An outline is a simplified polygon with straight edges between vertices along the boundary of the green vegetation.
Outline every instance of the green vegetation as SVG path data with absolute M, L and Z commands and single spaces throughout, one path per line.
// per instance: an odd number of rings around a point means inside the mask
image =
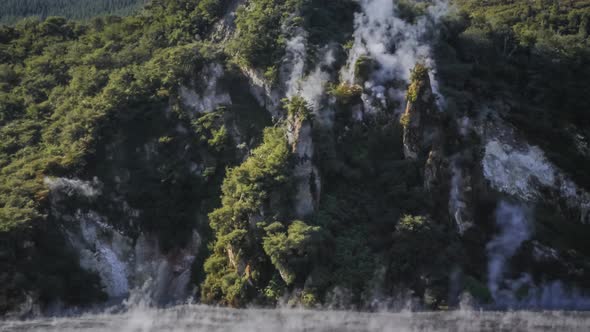
M 303 270 L 297 266 L 307 267 L 310 252 L 315 249 L 312 242 L 315 234 L 316 236 L 321 228 L 309 226 L 301 221 L 295 221 L 289 225 L 287 232 L 284 232 L 284 226 L 281 222 L 276 222 L 264 228 L 268 235 L 264 238 L 263 247 L 265 252 L 270 258 L 272 263 L 280 273 L 283 280 L 287 285 L 293 284 L 296 279 L 296 271 Z
M 428 79 L 428 68 L 424 64 L 418 63 L 411 71 L 411 75 L 410 80 L 411 84 L 408 88 L 407 97 L 406 97 L 409 102 L 416 102 L 420 90 L 425 84 Z
M 318 166 L 322 177 L 322 195 L 320 207 L 313 217 L 313 223 L 322 227 L 325 237 L 318 265 L 310 273 L 312 282 L 305 286 L 315 290 L 319 298 L 331 298 L 332 290 L 336 287 L 349 295 L 349 303 L 360 305 L 372 292 L 395 293 L 401 284 L 421 296 L 428 292 L 439 295 L 439 299 L 446 299 L 449 268 L 460 260 L 454 250 L 456 243 L 452 228 L 445 223 L 432 221 L 430 214 L 433 207 L 424 192 L 420 161 L 404 160 L 402 145 L 402 129 L 395 117 L 382 113 L 363 121 L 350 122 L 350 113 L 345 104 L 337 108 L 333 137 L 319 128 L 316 132 L 315 140 Z M 416 270 L 429 275 L 427 284 L 414 279 Z M 442 303 L 431 303 L 434 308 Z
M 473 0 L 455 0 L 460 11 L 456 16 L 449 18 L 443 30 L 443 40 L 437 48 L 438 62 L 438 72 L 443 80 L 443 94 L 448 98 L 451 111 L 465 112 L 472 114 L 481 111 L 477 108 L 484 101 L 502 100 L 503 108 L 497 110 L 521 129 L 532 143 L 541 146 L 551 160 L 571 174 L 578 183 L 590 189 L 590 178 L 584 170 L 590 167 L 590 159 L 576 148 L 575 137 L 563 128 L 573 128 L 584 136 L 588 137 L 590 101 L 587 97 L 590 91 L 587 79 L 590 74 L 590 44 L 589 33 L 590 1 L 520 0 L 494 0 L 485 2 Z
M 229 47 L 230 53 L 235 55 L 239 63 L 262 69 L 267 79 L 272 82 L 276 80 L 280 60 L 283 55 L 286 42 L 286 37 L 296 32 L 298 27 L 303 27 L 308 32 L 311 45 L 321 47 L 330 42 L 342 43 L 348 39 L 352 33 L 354 12 L 357 6 L 353 0 L 336 1 L 318 0 L 252 0 L 239 9 L 236 15 L 236 33 Z M 311 60 L 315 55 L 311 53 Z
M 483 303 L 491 303 L 493 299 L 491 293 L 487 287 L 487 286 L 483 284 L 479 281 L 471 276 L 467 276 L 465 282 L 465 288 L 469 294 L 475 298 Z
M 590 104 L 588 98 L 590 87 L 587 83 L 590 72 L 590 41 L 588 37 L 588 21 L 590 17 L 590 1 L 518 0 L 493 0 L 489 1 L 455 0 L 459 12 L 447 18 L 441 32 L 441 42 L 436 46 L 437 66 L 441 90 L 449 107 L 447 112 L 456 116 L 477 116 L 491 109 L 513 125 L 530 143 L 541 147 L 550 160 L 568 173 L 578 185 L 590 189 L 590 178 L 585 170 L 590 166 L 590 155 L 581 148 L 578 139 L 590 137 L 588 129 Z M 587 253 L 589 248 L 579 240 L 588 232 L 588 227 L 578 223 L 579 217 L 571 211 L 551 208 L 542 203 L 536 207 L 534 240 L 555 248 Z M 463 245 L 470 254 L 465 273 L 474 277 L 466 280 L 467 290 L 483 302 L 490 300 L 489 290 L 477 280 L 485 280 L 484 267 L 478 262 L 486 259 L 486 252 L 476 243 L 495 230 L 480 221 L 477 226 L 482 228 L 467 235 Z M 549 278 L 574 280 L 587 287 L 586 277 L 564 276 L 563 268 L 552 266 L 534 267 L 525 259 L 520 259 L 519 268 L 532 270 Z M 492 209 L 488 198 L 484 195 L 475 204 L 480 211 L 475 219 L 484 220 Z
M 357 85 L 353 85 L 345 83 L 342 83 L 335 86 L 331 87 L 329 93 L 335 97 L 339 103 L 343 105 L 348 105 L 360 101 L 360 98 L 363 91 L 361 86 Z
M 291 98 L 286 98 L 282 100 L 283 103 L 289 117 L 302 121 L 311 119 L 312 115 L 310 108 L 305 99 L 299 96 L 295 96 Z
M 272 222 L 281 217 L 281 200 L 289 199 L 281 195 L 281 190 L 289 183 L 289 166 L 290 154 L 284 130 L 280 128 L 266 128 L 264 135 L 264 142 L 252 152 L 251 156 L 241 165 L 228 171 L 222 186 L 222 206 L 214 211 L 209 216 L 211 226 L 215 232 L 216 239 L 212 249 L 212 255 L 205 263 L 206 280 L 203 284 L 202 297 L 206 302 L 219 302 L 235 306 L 243 305 L 256 297 L 256 288 L 269 284 L 268 273 L 264 273 L 269 267 L 270 261 L 263 248 L 263 238 L 266 222 Z M 267 239 L 266 244 L 271 257 L 283 254 L 280 249 L 273 249 L 274 245 L 280 244 Z M 278 231 L 276 223 L 274 228 L 268 228 L 266 232 Z M 266 211 L 267 204 L 272 204 L 271 209 Z M 265 211 L 272 214 L 265 217 Z M 293 234 L 296 240 L 297 234 Z
M 236 15 L 236 25 L 237 31 L 232 43 L 230 46 L 233 53 L 237 55 L 238 59 L 246 65 L 265 69 L 273 66 L 279 61 L 284 51 L 285 40 L 283 34 L 281 33 L 282 25 L 287 23 L 284 21 L 291 18 L 291 25 L 295 25 L 297 21 L 292 15 L 297 13 L 300 0 L 254 0 L 249 2 L 248 5 L 239 9 Z
M 71 19 L 87 19 L 101 15 L 126 15 L 137 11 L 147 2 L 144 0 L 25 0 L 4 0 L 0 9 L 0 23 L 9 24 L 14 23 L 23 18 L 32 16 L 44 19 L 51 16 L 62 16 Z
M 314 252 L 312 244 L 318 240 L 318 228 L 299 221 L 280 223 L 285 229 L 278 229 L 276 220 L 294 220 L 287 207 L 290 203 L 290 151 L 282 128 L 267 128 L 264 142 L 241 166 L 225 171 L 258 144 L 262 129 L 270 124 L 269 116 L 248 93 L 240 72 L 227 58 L 264 69 L 275 78 L 284 43 L 283 25 L 288 30 L 304 25 L 310 28 L 310 42 L 319 44 L 347 38 L 352 26 L 352 2 L 296 1 L 252 1 L 236 15 L 238 31 L 229 45 L 212 45 L 207 41 L 212 25 L 223 13 L 228 0 L 153 0 L 138 14 L 126 17 L 94 15 L 115 13 L 119 2 L 109 2 L 105 11 L 81 1 L 78 7 L 67 6 L 70 12 L 55 11 L 67 2 L 45 3 L 28 2 L 6 7 L 19 15 L 32 15 L 38 9 L 40 18 L 30 18 L 0 29 L 0 230 L 8 239 L 21 230 L 43 226 L 56 230 L 63 221 L 51 208 L 50 193 L 43 180 L 48 177 L 100 178 L 103 195 L 91 200 L 60 206 L 60 213 L 71 214 L 77 209 L 97 211 L 116 227 L 132 234 L 145 231 L 157 234 L 162 250 L 167 251 L 187 243 L 195 226 L 205 242 L 215 240 L 209 250 L 201 250 L 194 270 L 197 283 L 204 280 L 203 293 L 205 299 L 238 305 L 258 296 L 251 283 L 268 291 L 264 301 L 276 301 L 286 288 L 300 287 Z M 191 86 L 194 75 L 211 62 L 226 64 L 220 83 L 231 95 L 232 104 L 222 106 L 206 114 L 192 114 L 184 109 L 179 93 L 180 85 Z M 307 118 L 312 116 L 302 98 L 289 101 L 290 113 Z M 26 277 L 35 278 L 40 274 L 50 276 L 67 273 L 65 269 L 31 268 L 27 265 Z M 249 263 L 248 272 L 231 265 L 224 248 L 236 248 L 235 257 Z M 78 304 L 61 285 L 47 296 L 47 302 L 59 298 Z M 57 247 L 56 260 L 71 262 L 75 257 Z M 318 300 L 312 291 L 304 291 L 300 300 L 311 305 Z M 262 208 L 276 213 L 250 225 Z M 331 14 L 326 27 L 317 13 L 331 13 L 334 8 L 348 8 Z M 16 268 L 23 267 L 14 260 L 23 259 L 18 251 L 5 265 Z M 3 279 L 10 293 L 22 284 Z M 52 14 L 89 19 L 83 23 L 72 21 Z M 92 287 L 88 302 L 103 296 Z M 93 276 L 84 276 L 77 270 L 71 273 L 81 282 Z M 130 222 L 128 216 L 140 210 L 139 222 Z M 219 207 L 219 191 L 223 192 L 222 206 L 207 217 L 206 213 Z M 33 259 L 42 259 L 43 251 L 34 251 Z M 235 135 L 244 140 L 236 148 Z M 39 283 L 30 283 L 31 289 L 42 288 Z M 92 4 L 98 8 L 104 3 L 97 1 Z
M 200 19 L 196 22 L 192 13 L 204 11 L 199 5 L 189 1 L 183 6 L 177 1 L 153 1 L 144 15 L 125 18 L 111 17 L 94 19 L 89 25 L 74 23 L 58 17 L 51 17 L 43 21 L 22 21 L 13 28 L 3 26 L 0 30 L 0 56 L 2 60 L 0 89 L 0 163 L 2 178 L 0 182 L 0 229 L 5 230 L 41 216 L 39 212 L 47 193 L 42 182 L 44 176 L 82 173 L 86 164 L 86 156 L 93 152 L 101 128 L 108 125 L 113 118 L 130 117 L 149 108 L 162 108 L 174 94 L 179 85 L 197 70 L 207 57 L 214 57 L 215 53 L 206 44 L 193 42 L 194 33 L 204 31 L 205 27 Z M 224 140 L 217 131 L 214 141 Z

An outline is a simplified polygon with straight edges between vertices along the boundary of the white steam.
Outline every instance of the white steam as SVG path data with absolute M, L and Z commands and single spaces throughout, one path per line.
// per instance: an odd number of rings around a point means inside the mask
M 507 262 L 516 252 L 524 241 L 528 240 L 531 235 L 531 230 L 527 220 L 525 211 L 522 206 L 502 201 L 501 201 L 496 210 L 496 223 L 501 232 L 487 244 L 487 250 L 489 258 L 488 267 L 488 286 L 494 300 L 498 300 L 500 296 L 500 286 L 505 274 Z
M 81 196 L 87 198 L 93 198 L 101 194 L 101 184 L 96 177 L 91 181 L 84 181 L 79 179 L 57 178 L 52 178 L 46 177 L 44 180 L 44 184 L 50 189 L 53 199 L 59 200 L 69 198 L 67 197 Z
M 286 55 L 284 61 L 284 69 L 289 73 L 285 83 L 286 91 L 286 96 L 289 98 L 299 94 L 301 87 L 301 81 L 303 77 L 305 68 L 305 62 L 307 55 L 306 49 L 307 39 L 304 31 L 299 31 L 299 33 L 288 41 L 286 47 Z
M 219 80 L 223 77 L 224 73 L 222 65 L 214 63 L 205 67 L 201 73 L 198 84 L 204 85 L 204 88 L 200 94 L 196 92 L 194 88 L 190 88 L 183 86 L 180 87 L 180 95 L 185 106 L 191 109 L 195 114 L 209 112 L 221 105 L 231 105 L 232 101 L 229 93 L 220 91 L 219 86 Z
M 326 86 L 330 78 L 330 74 L 323 69 L 329 68 L 334 64 L 335 60 L 333 49 L 326 47 L 322 52 L 322 59 L 316 67 L 301 83 L 300 94 L 307 102 L 314 111 L 319 110 L 322 98 L 324 94 Z
M 335 61 L 333 50 L 327 46 L 321 51 L 322 57 L 319 63 L 309 75 L 305 76 L 306 70 L 305 66 L 307 55 L 307 39 L 305 31 L 299 29 L 298 34 L 289 40 L 286 47 L 286 55 L 283 61 L 283 70 L 285 73 L 285 81 L 286 97 L 300 96 L 304 98 L 313 110 L 317 110 L 320 106 L 321 100 L 324 94 L 326 85 L 330 78 L 330 74 L 323 69 L 331 67 Z
M 286 97 L 291 98 L 295 96 L 299 96 L 303 98 L 316 116 L 316 120 L 322 125 L 330 126 L 332 122 L 332 111 L 322 103 L 326 97 L 325 93 L 327 84 L 331 77 L 328 72 L 332 67 L 335 61 L 334 50 L 328 45 L 319 51 L 321 55 L 320 61 L 312 71 L 308 73 L 306 66 L 308 51 L 307 32 L 299 27 L 295 32 L 293 37 L 287 41 L 286 48 L 286 52 L 281 69 L 281 75 Z
M 532 277 L 528 274 L 524 273 L 519 278 L 512 280 L 506 280 L 507 289 L 502 292 L 501 296 L 494 301 L 497 308 L 524 309 L 565 310 L 586 310 L 590 309 L 590 299 L 586 294 L 575 288 L 567 287 L 560 281 L 553 281 L 536 286 Z M 519 292 L 524 293 L 519 296 Z
M 565 286 L 561 281 L 554 281 L 538 284 L 533 279 L 528 273 L 522 273 L 518 278 L 506 278 L 508 260 L 513 257 L 524 241 L 528 240 L 532 234 L 530 223 L 527 219 L 528 212 L 524 206 L 501 201 L 496 210 L 496 223 L 501 232 L 488 243 L 487 248 L 489 258 L 488 267 L 488 287 L 494 300 L 494 307 L 499 308 L 522 309 L 533 309 L 586 310 L 590 309 L 590 298 L 579 290 L 575 288 Z
M 395 313 L 369 313 L 342 311 L 314 311 L 297 309 L 281 310 L 247 309 L 240 310 L 194 305 L 184 305 L 165 309 L 156 309 L 139 307 L 126 312 L 114 314 L 96 314 L 77 317 L 53 318 L 43 318 L 26 321 L 0 321 L 0 330 L 58 332 L 81 331 L 97 332 L 108 331 L 137 332 L 166 331 L 251 332 L 297 331 L 322 332 L 335 331 L 348 332 L 421 331 L 425 332 L 436 331 L 586 331 L 590 323 L 590 314 L 581 312 L 528 312 L 524 311 L 508 312 L 454 311 L 411 313 L 407 312 Z
M 359 0 L 363 12 L 355 14 L 355 22 L 354 43 L 349 55 L 348 65 L 343 72 L 343 80 L 353 83 L 358 79 L 355 75 L 355 65 L 361 57 L 367 57 L 376 62 L 377 68 L 371 75 L 368 81 L 363 84 L 367 94 L 364 98 L 365 102 L 365 107 L 371 109 L 373 104 L 386 108 L 388 99 L 403 102 L 404 93 L 399 88 L 387 87 L 395 80 L 409 82 L 411 68 L 421 61 L 431 68 L 431 83 L 434 93 L 438 96 L 438 85 L 433 74 L 435 69 L 430 42 L 435 34 L 437 25 L 448 12 L 448 5 L 446 1 L 435 0 L 426 10 L 426 14 L 418 17 L 414 23 L 410 23 L 400 18 L 397 3 L 391 0 Z

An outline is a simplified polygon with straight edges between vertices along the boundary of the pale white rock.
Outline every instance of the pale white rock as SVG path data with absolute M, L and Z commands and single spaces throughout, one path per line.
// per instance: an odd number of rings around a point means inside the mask
M 546 159 L 543 153 L 539 148 L 527 146 L 519 149 L 508 144 L 504 144 L 496 140 L 490 140 L 485 147 L 485 154 L 483 160 L 483 167 L 484 175 L 493 185 L 496 189 L 509 194 L 521 197 L 527 200 L 533 200 L 538 198 L 538 194 L 536 182 L 546 186 L 553 186 L 555 182 L 555 170 L 552 166 Z
M 108 224 L 104 218 L 95 212 L 84 212 L 78 211 L 73 219 L 78 222 L 77 226 L 73 225 L 66 232 L 67 238 L 74 249 L 78 252 L 81 267 L 89 271 L 97 273 L 106 293 L 112 298 L 123 298 L 139 289 L 144 295 L 141 300 L 150 302 L 165 303 L 184 299 L 187 295 L 187 287 L 190 282 L 191 267 L 201 244 L 201 239 L 197 232 L 193 232 L 192 239 L 186 248 L 177 249 L 165 255 L 161 252 L 158 242 L 154 237 L 143 234 L 135 241 Z
M 482 161 L 483 174 L 494 189 L 520 198 L 526 201 L 538 201 L 546 199 L 541 193 L 542 188 L 552 190 L 556 195 L 564 199 L 567 207 L 579 211 L 580 215 L 580 222 L 585 223 L 590 222 L 590 194 L 578 186 L 569 176 L 547 159 L 544 152 L 538 147 L 529 145 L 525 140 L 517 136 L 513 128 L 505 124 L 499 119 L 493 117 L 487 124 L 479 128 L 478 131 L 485 141 L 485 149 Z
M 68 237 L 73 248 L 78 251 L 80 259 L 80 266 L 85 269 L 94 272 L 98 274 L 105 291 L 109 296 L 115 298 L 124 296 L 128 293 L 130 288 L 129 281 L 129 273 L 126 261 L 131 250 L 131 241 L 125 237 L 115 232 L 113 228 L 108 226 L 101 216 L 92 211 L 85 213 L 78 210 L 75 216 L 79 223 L 79 228 L 67 232 Z

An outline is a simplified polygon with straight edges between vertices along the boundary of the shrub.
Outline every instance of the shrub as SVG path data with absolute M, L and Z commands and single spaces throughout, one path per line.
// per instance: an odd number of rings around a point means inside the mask
M 329 91 L 330 94 L 335 97 L 340 104 L 345 105 L 349 105 L 359 100 L 361 95 L 363 91 L 361 86 L 357 85 L 353 85 L 345 83 L 343 83 L 331 88 Z

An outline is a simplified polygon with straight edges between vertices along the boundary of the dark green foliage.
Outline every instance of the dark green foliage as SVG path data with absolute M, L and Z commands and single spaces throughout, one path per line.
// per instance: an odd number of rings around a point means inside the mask
M 289 117 L 302 121 L 307 120 L 311 120 L 312 114 L 310 108 L 305 99 L 299 96 L 295 96 L 289 99 L 285 97 L 282 101 Z
M 190 128 L 189 122 L 175 101 L 178 87 L 198 71 L 203 63 L 217 56 L 212 48 L 202 43 L 194 43 L 194 33 L 182 23 L 191 21 L 190 12 L 155 2 L 143 15 L 124 18 L 113 17 L 95 18 L 87 26 L 52 16 L 44 21 L 23 20 L 13 28 L 4 27 L 0 29 L 0 161 L 0 230 L 5 238 L 16 238 L 20 228 L 29 227 L 36 231 L 43 225 L 53 232 L 59 232 L 61 220 L 49 212 L 48 190 L 42 179 L 51 176 L 86 177 L 99 176 L 108 195 L 98 197 L 96 203 L 80 202 L 77 208 L 97 210 L 119 228 L 132 232 L 147 231 L 156 233 L 164 251 L 189 241 L 193 229 L 197 227 L 206 240 L 208 225 L 197 217 L 200 210 L 209 211 L 216 203 L 219 185 L 224 173 L 225 166 L 234 160 L 223 156 L 229 141 L 223 137 L 221 127 L 207 127 L 216 134 L 204 143 L 188 130 L 184 135 L 177 132 L 179 122 Z M 67 251 L 66 242 L 55 236 L 46 238 L 60 245 L 36 244 L 45 248 L 30 254 L 37 261 L 30 266 L 28 258 L 19 256 L 9 257 L 2 263 L 11 268 L 4 277 L 17 279 L 22 275 L 30 279 L 27 285 L 6 281 L 1 291 L 10 293 L 15 302 L 2 300 L 0 305 L 13 305 L 22 300 L 23 292 L 28 290 L 39 295 L 44 303 L 60 300 L 70 304 L 83 304 L 94 301 L 101 296 L 91 293 L 99 287 L 95 276 L 79 271 L 76 255 Z M 195 175 L 190 163 L 216 159 L 218 164 L 209 163 L 208 176 Z M 128 208 L 145 211 L 139 223 L 128 224 Z M 153 144 L 158 158 L 147 161 L 143 152 L 146 144 Z M 130 205 L 126 208 L 116 203 L 121 198 Z M 163 112 L 169 105 L 173 109 L 170 115 Z M 43 237 L 21 241 L 46 241 Z M 192 159 L 183 155 L 194 152 Z M 187 143 L 192 150 L 185 150 Z
M 292 13 L 295 8 L 289 5 L 292 1 L 280 0 L 282 1 L 266 0 L 255 0 L 249 2 L 247 6 L 239 8 L 236 19 L 236 24 L 237 32 L 231 45 L 232 52 L 236 54 L 239 59 L 247 65 L 265 69 L 274 65 L 280 58 L 283 53 L 284 38 L 282 38 L 281 25 L 283 18 Z
M 27 229 L 22 227 L 11 233 L 0 233 L 0 281 L 2 285 L 0 289 L 0 313 L 4 313 L 23 303 L 27 294 L 38 295 L 38 299 L 42 305 L 50 304 L 59 298 L 65 305 L 79 306 L 106 300 L 106 295 L 101 290 L 99 277 L 81 269 L 78 264 L 78 259 L 75 253 L 64 244 L 66 240 L 57 228 L 47 224 L 43 225 L 39 224 L 34 228 Z
M 263 240 L 263 247 L 265 252 L 270 258 L 272 263 L 280 273 L 283 280 L 288 286 L 295 282 L 297 276 L 296 272 L 299 271 L 307 272 L 308 268 L 310 253 L 315 249 L 313 242 L 321 228 L 317 227 L 309 226 L 302 221 L 292 221 L 286 232 L 282 223 L 276 222 L 264 228 L 267 233 Z
M 278 78 L 286 40 L 302 28 L 308 32 L 308 70 L 327 46 L 338 46 L 350 41 L 356 4 L 353 0 L 250 0 L 237 11 L 236 32 L 225 46 L 210 44 L 212 26 L 223 14 L 230 0 L 153 0 L 138 15 L 96 17 L 83 24 L 50 15 L 85 18 L 96 13 L 111 13 L 138 2 L 126 1 L 92 2 L 99 10 L 82 0 L 71 12 L 37 11 L 43 19 L 27 19 L 0 29 L 0 236 L 15 240 L 0 244 L 1 283 L 0 312 L 23 299 L 23 291 L 36 290 L 44 303 L 60 299 L 71 305 L 102 298 L 97 278 L 81 270 L 58 230 L 63 220 L 50 209 L 49 192 L 43 181 L 46 177 L 100 178 L 103 192 L 94 201 L 71 199 L 63 208 L 66 213 L 77 209 L 98 211 L 110 224 L 132 236 L 143 232 L 156 235 L 164 253 L 185 245 L 196 228 L 208 247 L 200 249 L 193 270 L 204 302 L 230 305 L 273 304 L 288 295 L 294 304 L 314 305 L 327 299 L 335 288 L 351 296 L 348 304 L 363 307 L 375 290 L 389 297 L 409 289 L 432 309 L 447 304 L 450 271 L 458 265 L 465 269 L 465 289 L 483 302 L 491 300 L 488 289 L 478 280 L 485 280 L 485 236 L 492 234 L 495 199 L 480 197 L 475 209 L 477 224 L 459 242 L 444 213 L 434 213 L 434 204 L 447 206 L 446 197 L 435 203 L 424 190 L 424 160 L 406 160 L 402 152 L 403 120 L 391 113 L 365 114 L 362 120 L 353 120 L 353 107 L 361 102 L 362 86 L 336 82 L 328 87 L 335 120 L 328 129 L 314 122 L 314 156 L 321 183 L 312 194 L 317 212 L 301 221 L 293 215 L 293 167 L 296 162 L 282 121 L 272 124 L 269 114 L 258 105 L 241 73 L 243 66 L 261 70 L 269 81 Z M 456 0 L 461 12 L 445 21 L 436 51 L 441 87 L 451 115 L 476 115 L 484 103 L 502 100 L 501 115 L 523 129 L 531 141 L 546 150 L 550 158 L 589 188 L 589 158 L 580 153 L 566 127 L 588 139 L 589 7 L 588 1 L 494 1 Z M 575 213 L 541 206 L 538 210 L 538 240 L 559 249 L 588 255 L 587 228 L 574 222 Z M 225 73 L 217 84 L 230 94 L 232 103 L 196 115 L 182 107 L 179 87 L 199 85 L 194 80 L 204 66 L 221 63 Z M 290 119 L 313 120 L 310 108 L 300 96 L 282 101 Z M 411 22 L 425 12 L 426 1 L 398 1 L 400 17 Z M 407 99 L 414 102 L 429 70 L 420 64 L 413 72 Z M 362 56 L 355 65 L 355 76 L 366 81 L 376 63 Z M 44 8 L 53 2 L 9 2 L 4 11 L 33 4 Z M 337 65 L 343 61 L 344 47 L 334 47 Z M 465 264 L 457 248 L 459 243 L 470 252 Z M 19 232 L 29 226 L 35 233 L 21 239 Z M 445 148 L 460 150 L 455 144 L 478 145 L 445 141 Z M 128 211 L 142 211 L 129 223 Z M 551 268 L 530 264 L 531 271 Z
M 72 19 L 86 19 L 101 15 L 124 15 L 129 14 L 141 8 L 146 1 L 144 0 L 4 0 L 0 9 L 0 23 L 13 23 L 23 18 L 31 16 L 39 17 L 43 19 L 50 16 L 63 16 Z
M 266 256 L 263 249 L 263 224 L 253 224 L 252 219 L 260 218 L 260 213 L 270 207 L 268 218 L 279 218 L 280 206 L 275 205 L 280 201 L 280 189 L 285 187 L 288 181 L 290 153 L 287 143 L 284 130 L 280 128 L 266 128 L 264 136 L 264 142 L 252 152 L 251 156 L 241 165 L 228 171 L 222 186 L 222 206 L 214 211 L 209 216 L 211 226 L 215 232 L 216 238 L 212 248 L 212 254 L 205 263 L 206 279 L 202 286 L 202 299 L 207 302 L 219 302 L 235 306 L 240 306 L 256 297 L 256 287 L 263 287 L 270 282 L 268 272 L 270 261 Z
M 335 42 L 339 44 L 344 44 L 351 36 L 353 29 L 354 12 L 358 11 L 358 6 L 354 1 L 350 0 L 330 1 L 332 0 L 305 0 L 302 6 L 302 15 L 304 19 L 304 26 L 309 35 L 309 40 L 313 45 L 322 46 L 330 42 Z
M 330 43 L 342 44 L 352 35 L 354 11 L 358 7 L 352 0 L 339 1 L 319 0 L 252 0 L 238 10 L 236 21 L 237 31 L 230 45 L 231 52 L 236 55 L 240 63 L 265 70 L 268 79 L 272 81 L 276 76 L 277 67 L 284 52 L 285 41 L 285 35 L 289 35 L 296 31 L 297 27 L 303 27 L 308 34 L 310 44 L 320 48 Z M 315 50 L 311 49 L 311 57 L 313 58 Z
M 404 285 L 413 290 L 418 297 L 424 297 L 427 289 L 433 300 L 425 299 L 425 302 L 435 308 L 442 303 L 446 302 L 448 293 L 449 274 L 452 267 L 458 263 L 458 249 L 453 242 L 454 238 L 451 230 L 445 231 L 444 227 L 425 217 L 405 215 L 399 220 L 393 235 L 393 245 L 391 249 L 387 279 L 391 282 L 394 288 Z
M 467 276 L 465 282 L 465 289 L 469 294 L 482 303 L 492 303 L 493 299 L 490 291 L 485 284 L 470 276 Z
M 449 111 L 459 115 L 478 116 L 488 107 L 515 126 L 528 142 L 541 147 L 549 159 L 572 177 L 575 182 L 586 189 L 590 188 L 590 178 L 585 170 L 590 166 L 590 156 L 583 147 L 589 136 L 590 110 L 588 78 L 590 74 L 590 43 L 587 23 L 590 13 L 590 1 L 516 0 L 493 0 L 489 1 L 455 0 L 459 13 L 448 18 L 441 30 L 443 39 L 437 46 L 437 67 L 443 93 L 447 99 Z M 556 209 L 540 202 L 536 208 L 534 240 L 573 255 L 562 258 L 583 267 L 582 258 L 589 250 L 583 239 L 588 232 L 588 227 L 579 223 L 579 213 L 565 208 Z M 486 235 L 493 232 L 493 220 L 486 219 L 496 206 L 485 197 L 480 196 L 477 209 L 481 209 L 475 219 L 481 229 L 465 236 L 464 245 L 469 253 L 467 273 L 481 280 L 485 280 L 484 267 L 478 261 L 485 260 L 485 252 L 476 249 L 481 241 L 487 241 Z M 515 258 L 513 264 L 519 270 L 532 271 L 531 275 L 542 275 L 546 278 L 574 281 L 586 288 L 587 268 L 580 268 L 580 274 L 567 276 L 562 265 L 538 266 L 523 256 Z M 489 299 L 481 287 L 467 279 L 468 291 L 485 301 Z M 530 254 L 532 249 L 528 247 L 522 250 Z
M 88 25 L 82 25 L 51 16 L 44 21 L 27 20 L 19 22 L 15 28 L 3 28 L 0 55 L 2 59 L 0 79 L 0 139 L 0 163 L 2 178 L 0 182 L 0 230 L 6 230 L 15 225 L 40 217 L 40 211 L 47 193 L 42 182 L 44 176 L 82 173 L 87 163 L 86 157 L 93 153 L 102 128 L 111 124 L 111 119 L 132 119 L 142 112 L 147 116 L 156 108 L 162 109 L 167 101 L 176 94 L 176 88 L 197 71 L 204 58 L 216 56 L 208 45 L 194 43 L 194 32 L 203 30 L 206 25 L 199 25 L 192 21 L 193 12 L 207 10 L 210 6 L 202 8 L 190 0 L 182 8 L 178 2 L 154 1 L 143 15 L 124 18 L 113 17 L 97 18 Z M 219 128 L 210 142 L 220 149 L 220 144 L 224 144 L 223 129 Z M 210 17 L 220 14 L 217 9 Z
M 370 58 L 366 56 L 362 55 L 364 56 L 359 57 L 356 62 L 354 68 L 354 74 L 356 78 L 362 82 L 363 82 L 369 79 L 369 75 L 373 70 L 375 65 L 374 61 Z
M 321 295 L 336 285 L 351 292 L 351 304 L 364 305 L 362 298 L 375 289 L 383 289 L 388 294 L 392 294 L 394 285 L 414 276 L 409 272 L 402 276 L 393 272 L 397 267 L 397 253 L 402 244 L 399 239 L 406 238 L 405 234 L 394 237 L 399 218 L 405 214 L 425 214 L 430 210 L 430 202 L 426 201 L 419 162 L 404 160 L 401 139 L 401 128 L 394 117 L 383 114 L 368 117 L 362 122 L 349 122 L 350 116 L 343 105 L 338 110 L 333 134 L 318 128 L 315 136 L 317 161 L 322 175 L 322 196 L 318 211 L 314 217 L 314 223 L 320 225 L 325 233 L 325 241 L 322 245 L 321 258 L 316 270 L 311 272 L 313 283 L 310 287 L 316 287 Z M 424 264 L 417 261 L 407 263 L 408 269 L 426 269 Z M 383 266 L 388 266 L 385 272 L 390 278 L 385 281 L 376 281 Z M 405 284 L 408 288 L 424 289 L 423 285 Z M 436 226 L 435 237 L 441 236 L 440 226 Z M 439 257 L 437 252 L 429 252 L 430 258 Z
M 583 170 L 590 167 L 590 158 L 582 154 L 576 147 L 574 130 L 583 137 L 589 137 L 588 131 L 590 102 L 587 97 L 590 92 L 590 86 L 586 83 L 590 73 L 590 41 L 587 34 L 590 5 L 588 1 L 562 1 L 544 0 L 536 1 L 514 0 L 508 1 L 498 0 L 482 2 L 473 0 L 456 0 L 460 13 L 448 20 L 443 31 L 443 42 L 438 45 L 438 71 L 443 81 L 444 92 L 453 107 L 462 112 L 477 113 L 482 100 L 501 100 L 505 106 L 497 111 L 519 127 L 532 143 L 541 146 L 551 160 L 572 175 L 578 183 L 589 189 L 590 177 Z

